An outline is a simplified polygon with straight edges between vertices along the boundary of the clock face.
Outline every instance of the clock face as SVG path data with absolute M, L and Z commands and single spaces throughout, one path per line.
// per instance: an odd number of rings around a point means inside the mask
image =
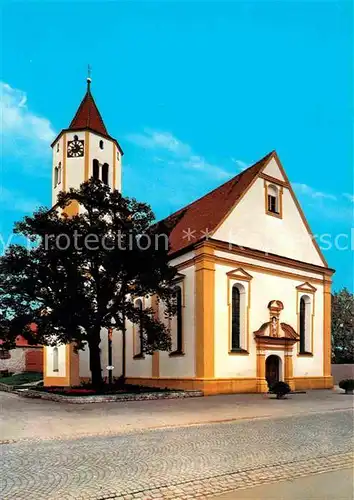
M 68 141 L 67 152 L 67 156 L 70 157 L 80 157 L 84 156 L 84 141 L 82 140 L 74 140 L 72 141 Z

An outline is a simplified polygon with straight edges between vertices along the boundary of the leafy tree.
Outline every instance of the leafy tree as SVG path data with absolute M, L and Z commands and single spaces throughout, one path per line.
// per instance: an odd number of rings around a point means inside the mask
M 332 362 L 337 363 L 354 363 L 354 295 L 344 288 L 340 291 L 332 294 Z
M 124 332 L 126 319 L 143 325 L 143 352 L 150 354 L 156 350 L 169 350 L 171 346 L 169 331 L 162 322 L 155 318 L 153 308 L 147 308 L 142 311 L 134 307 L 132 297 L 148 297 L 156 294 L 165 305 L 166 316 L 172 316 L 176 309 L 173 292 L 176 270 L 168 264 L 168 229 L 160 224 L 153 225 L 154 215 L 148 205 L 122 196 L 117 190 L 111 190 L 99 181 L 91 180 L 81 185 L 79 189 L 60 194 L 56 208 L 49 210 L 42 208 L 15 225 L 15 231 L 37 244 L 29 249 L 19 245 L 11 245 L 0 261 L 0 334 L 7 346 L 13 345 L 16 335 L 23 334 L 29 341 L 46 344 L 74 342 L 77 349 L 83 349 L 86 341 L 89 347 L 92 382 L 96 387 L 102 383 L 100 352 L 101 328 L 115 328 Z M 72 217 L 64 216 L 70 203 L 78 203 L 84 210 Z M 38 325 L 35 334 L 28 325 L 32 322 Z

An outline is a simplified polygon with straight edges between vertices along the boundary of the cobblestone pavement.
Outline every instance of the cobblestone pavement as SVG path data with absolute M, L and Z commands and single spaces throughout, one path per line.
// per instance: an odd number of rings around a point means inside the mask
M 344 410 L 313 415 L 301 415 L 259 420 L 241 420 L 229 423 L 220 423 L 154 430 L 145 430 L 108 437 L 89 437 L 69 440 L 27 441 L 2 445 L 1 461 L 2 483 L 1 498 L 5 500 L 25 500 L 114 499 L 125 500 L 139 498 L 145 500 L 203 498 L 223 492 L 267 482 L 290 478 L 317 472 L 346 468 L 352 465 L 353 426 L 352 411 Z
M 0 426 L 0 441 L 15 440 L 26 438 L 64 438 L 92 435 L 111 435 L 141 429 L 194 424 L 247 418 L 282 417 L 289 415 L 353 408 L 353 396 L 335 393 L 335 391 L 321 390 L 288 396 L 287 402 L 270 399 L 268 395 L 246 394 L 222 395 L 184 400 L 141 401 L 131 402 L 84 404 L 75 405 L 34 399 L 22 398 L 14 394 L 0 392 L 1 421 Z
M 300 477 L 293 477 L 288 480 L 259 485 L 248 488 L 243 488 L 215 496 L 213 500 L 316 500 L 354 500 L 354 471 L 352 467 L 346 469 L 342 469 L 327 471 Z

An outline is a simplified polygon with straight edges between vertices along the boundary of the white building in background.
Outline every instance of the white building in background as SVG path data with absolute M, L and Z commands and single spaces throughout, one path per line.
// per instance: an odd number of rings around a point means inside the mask
M 334 271 L 329 268 L 315 240 L 277 154 L 273 151 L 249 168 L 216 189 L 170 216 L 167 221 L 173 228 L 170 236 L 171 264 L 178 269 L 178 312 L 171 322 L 173 352 L 156 352 L 149 356 L 141 352 L 139 327 L 128 323 L 126 335 L 126 373 L 128 382 L 152 386 L 203 390 L 205 394 L 267 391 L 267 381 L 284 380 L 294 389 L 332 388 L 331 365 L 331 278 Z M 121 190 L 122 150 L 118 142 L 109 135 L 91 93 L 89 80 L 87 91 L 69 128 L 62 131 L 53 143 L 53 174 L 52 201 L 54 205 L 59 191 L 75 187 L 92 177 L 97 177 L 113 188 Z M 90 377 L 88 350 L 75 354 L 71 345 L 44 348 L 45 385 L 74 385 Z M 113 332 L 113 375 L 117 377 L 122 373 L 122 332 Z M 103 331 L 101 346 L 103 376 L 107 376 L 108 354 L 107 331 Z M 164 311 L 159 311 L 155 297 L 136 299 L 136 307 L 153 306 L 162 320 Z M 70 215 L 76 214 L 80 208 L 73 202 L 65 211 Z

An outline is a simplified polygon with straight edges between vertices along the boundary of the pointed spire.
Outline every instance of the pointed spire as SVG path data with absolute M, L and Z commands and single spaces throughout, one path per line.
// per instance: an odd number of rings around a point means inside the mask
M 88 65 L 87 90 L 85 95 L 73 119 L 70 124 L 69 129 L 70 130 L 89 129 L 100 134 L 105 136 L 109 136 L 108 132 L 104 124 L 103 120 L 91 93 L 91 67 Z

